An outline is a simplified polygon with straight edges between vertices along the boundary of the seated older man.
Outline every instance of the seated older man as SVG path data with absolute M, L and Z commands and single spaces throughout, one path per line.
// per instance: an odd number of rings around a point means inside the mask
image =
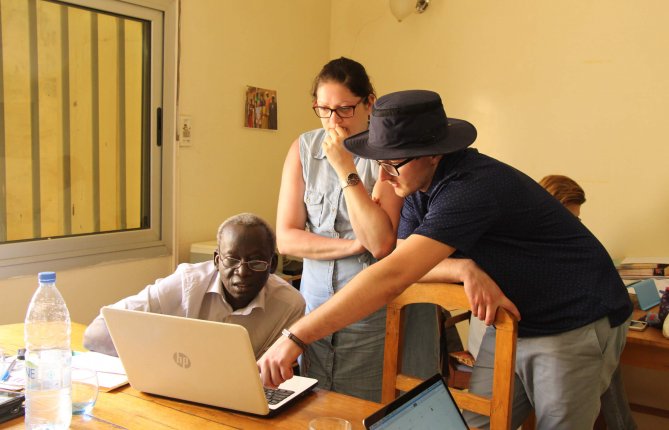
M 279 277 L 273 274 L 277 266 L 276 241 L 272 228 L 262 219 L 252 214 L 243 213 L 229 218 L 220 225 L 217 236 L 218 247 L 211 261 L 193 264 L 180 264 L 174 273 L 149 285 L 137 294 L 115 303 L 113 307 L 243 325 L 248 332 L 257 358 L 281 335 L 282 329 L 287 328 L 304 315 L 305 303 L 299 292 Z M 84 335 L 84 346 L 90 350 L 112 355 L 117 355 L 103 317 L 99 315 L 87 328 Z

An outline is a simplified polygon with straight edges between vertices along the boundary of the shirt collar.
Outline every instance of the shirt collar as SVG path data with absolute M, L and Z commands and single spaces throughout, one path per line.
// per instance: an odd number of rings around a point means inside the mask
M 247 306 L 236 310 L 232 311 L 232 315 L 249 315 L 256 307 L 264 311 L 266 300 L 266 283 L 256 296 L 251 301 Z M 225 295 L 223 292 L 223 285 L 220 278 L 220 273 L 218 273 L 206 292 L 219 295 L 224 303 L 231 309 L 231 305 L 227 301 Z
M 246 307 L 235 310 L 232 314 L 235 315 L 249 315 L 253 310 L 257 308 L 261 310 L 265 310 L 266 294 L 266 286 L 263 287 L 250 303 Z
M 458 174 L 456 167 L 469 151 L 478 151 L 475 149 L 470 148 L 452 153 L 443 155 L 435 171 L 430 185 L 424 195 L 430 196 L 437 186 L 445 180 L 449 179 Z

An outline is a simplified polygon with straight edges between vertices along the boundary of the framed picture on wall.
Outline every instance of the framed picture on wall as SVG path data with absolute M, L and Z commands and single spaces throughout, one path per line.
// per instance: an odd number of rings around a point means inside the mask
M 250 128 L 256 128 L 274 130 L 278 130 L 278 103 L 276 90 L 265 89 L 251 86 L 247 86 L 246 90 L 244 116 L 244 126 Z

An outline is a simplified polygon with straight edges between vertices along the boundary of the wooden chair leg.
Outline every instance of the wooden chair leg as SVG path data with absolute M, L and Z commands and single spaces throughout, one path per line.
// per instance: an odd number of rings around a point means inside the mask
M 593 427 L 594 430 L 606 430 L 607 426 L 604 417 L 600 410 L 600 412 L 597 418 Z
M 536 417 L 534 413 L 534 411 L 532 411 L 528 417 L 526 419 L 521 426 L 521 430 L 535 430 L 536 428 Z

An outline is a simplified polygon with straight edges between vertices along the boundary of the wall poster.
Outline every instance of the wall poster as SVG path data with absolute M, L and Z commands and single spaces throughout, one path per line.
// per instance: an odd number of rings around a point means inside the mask
M 265 89 L 251 86 L 247 86 L 246 90 L 244 120 L 244 126 L 250 128 L 257 128 L 274 130 L 278 129 L 277 115 L 278 111 L 278 107 L 277 94 L 276 90 Z

